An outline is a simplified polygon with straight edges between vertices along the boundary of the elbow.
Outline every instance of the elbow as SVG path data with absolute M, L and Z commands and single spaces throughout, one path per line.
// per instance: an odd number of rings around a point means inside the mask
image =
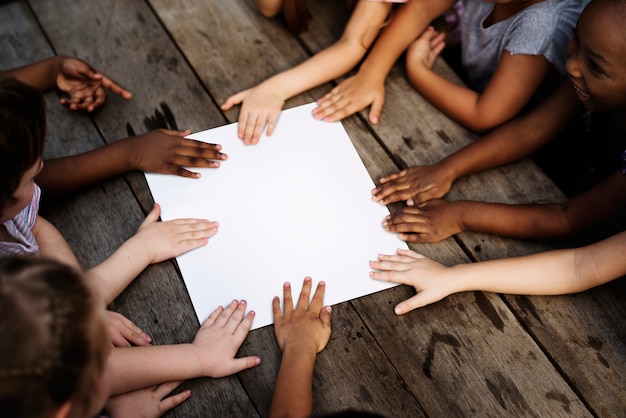
M 281 11 L 282 7 L 282 0 L 273 1 L 261 0 L 256 0 L 255 2 L 257 7 L 259 11 L 264 17 L 271 18 L 276 16 Z
M 480 112 L 476 112 L 467 119 L 464 124 L 466 128 L 477 134 L 481 135 L 485 135 L 499 126 L 505 123 L 508 119 L 500 117 L 493 117 L 493 115 L 485 115 Z

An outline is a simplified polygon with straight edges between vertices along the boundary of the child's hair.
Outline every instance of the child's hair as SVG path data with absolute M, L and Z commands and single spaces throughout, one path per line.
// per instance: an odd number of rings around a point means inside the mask
M 288 27 L 293 34 L 297 35 L 306 30 L 308 26 L 308 24 L 312 17 L 307 5 L 307 0 L 284 0 L 283 3 L 282 12 Z M 357 0 L 349 0 L 348 4 L 351 8 L 359 1 Z
M 46 130 L 45 107 L 42 95 L 29 86 L 11 77 L 0 74 L 0 180 L 0 210 L 16 201 L 13 195 L 19 185 L 22 177 L 26 171 L 33 166 L 43 153 Z
M 287 24 L 292 33 L 297 34 L 307 29 L 309 21 L 312 17 L 305 0 L 284 0 L 283 5 L 283 9 L 282 11 Z
M 108 336 L 103 313 L 104 307 L 87 286 L 80 273 L 55 261 L 32 257 L 7 257 L 0 260 L 0 333 L 3 342 L 0 346 L 0 417 L 39 417 L 48 416 L 68 401 L 72 401 L 72 410 L 84 417 L 91 407 L 101 379 L 108 350 Z

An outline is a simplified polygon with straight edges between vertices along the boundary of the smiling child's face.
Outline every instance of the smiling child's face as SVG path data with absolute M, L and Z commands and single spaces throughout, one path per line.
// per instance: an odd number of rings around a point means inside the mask
M 11 201 L 8 206 L 3 208 L 0 212 L 0 223 L 6 222 L 14 217 L 26 207 L 31 202 L 33 195 L 35 184 L 35 178 L 39 173 L 43 167 L 43 161 L 40 157 L 32 167 L 27 170 L 22 177 L 22 178 L 18 187 L 13 194 L 13 196 L 17 201 Z
M 573 38 L 570 42 L 568 48 L 569 57 L 566 64 L 568 75 L 580 100 L 588 110 L 595 112 L 620 112 L 626 116 L 626 33 L 623 28 L 626 21 L 626 3 L 618 4 L 612 0 L 593 0 L 585 9 L 581 15 Z

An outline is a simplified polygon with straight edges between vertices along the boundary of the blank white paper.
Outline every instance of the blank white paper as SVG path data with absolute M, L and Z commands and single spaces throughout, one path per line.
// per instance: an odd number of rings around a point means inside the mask
M 170 175 L 145 174 L 155 201 L 162 206 L 162 220 L 178 218 L 204 218 L 220 222 L 219 231 L 206 246 L 181 255 L 177 260 L 200 323 L 219 305 L 225 306 L 233 300 L 246 300 L 250 309 L 256 312 L 253 329 L 273 324 L 271 303 L 274 296 L 282 296 L 282 284 L 287 281 L 291 282 L 294 300 L 298 297 L 304 276 L 312 276 L 314 288 L 322 280 L 327 283 L 324 303 L 332 305 L 389 288 L 392 284 L 376 281 L 369 277 L 369 261 L 377 258 L 379 253 L 392 254 L 399 248 L 407 248 L 406 243 L 382 228 L 381 223 L 389 213 L 386 207 L 371 201 L 372 181 L 341 123 L 329 123 L 316 120 L 310 115 L 315 103 L 282 111 L 274 133 L 269 137 L 263 136 L 258 144 L 245 146 L 237 136 L 237 123 L 193 134 L 189 138 L 222 145 L 222 151 L 229 156 L 219 169 L 200 169 L 202 179 L 188 179 Z

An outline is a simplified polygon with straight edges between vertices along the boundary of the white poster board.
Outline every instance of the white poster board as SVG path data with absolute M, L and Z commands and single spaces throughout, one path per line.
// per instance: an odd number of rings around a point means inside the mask
M 314 286 L 322 280 L 327 283 L 324 303 L 332 305 L 388 288 L 394 285 L 369 278 L 369 262 L 382 253 L 393 254 L 399 248 L 407 248 L 406 243 L 382 228 L 381 223 L 388 213 L 387 207 L 371 201 L 372 181 L 341 123 L 330 123 L 314 120 L 311 115 L 313 104 L 282 111 L 274 133 L 270 137 L 262 136 L 259 144 L 245 146 L 237 136 L 237 123 L 193 134 L 189 138 L 222 145 L 222 151 L 229 156 L 219 169 L 201 169 L 202 179 L 190 179 L 169 175 L 145 174 L 155 201 L 162 206 L 162 220 L 195 217 L 219 221 L 219 231 L 206 246 L 180 256 L 177 260 L 200 323 L 219 305 L 225 306 L 235 299 L 248 301 L 248 309 L 256 311 L 253 329 L 273 323 L 271 301 L 274 296 L 282 296 L 282 283 L 291 282 L 294 300 L 298 297 L 304 276 L 312 276 Z

